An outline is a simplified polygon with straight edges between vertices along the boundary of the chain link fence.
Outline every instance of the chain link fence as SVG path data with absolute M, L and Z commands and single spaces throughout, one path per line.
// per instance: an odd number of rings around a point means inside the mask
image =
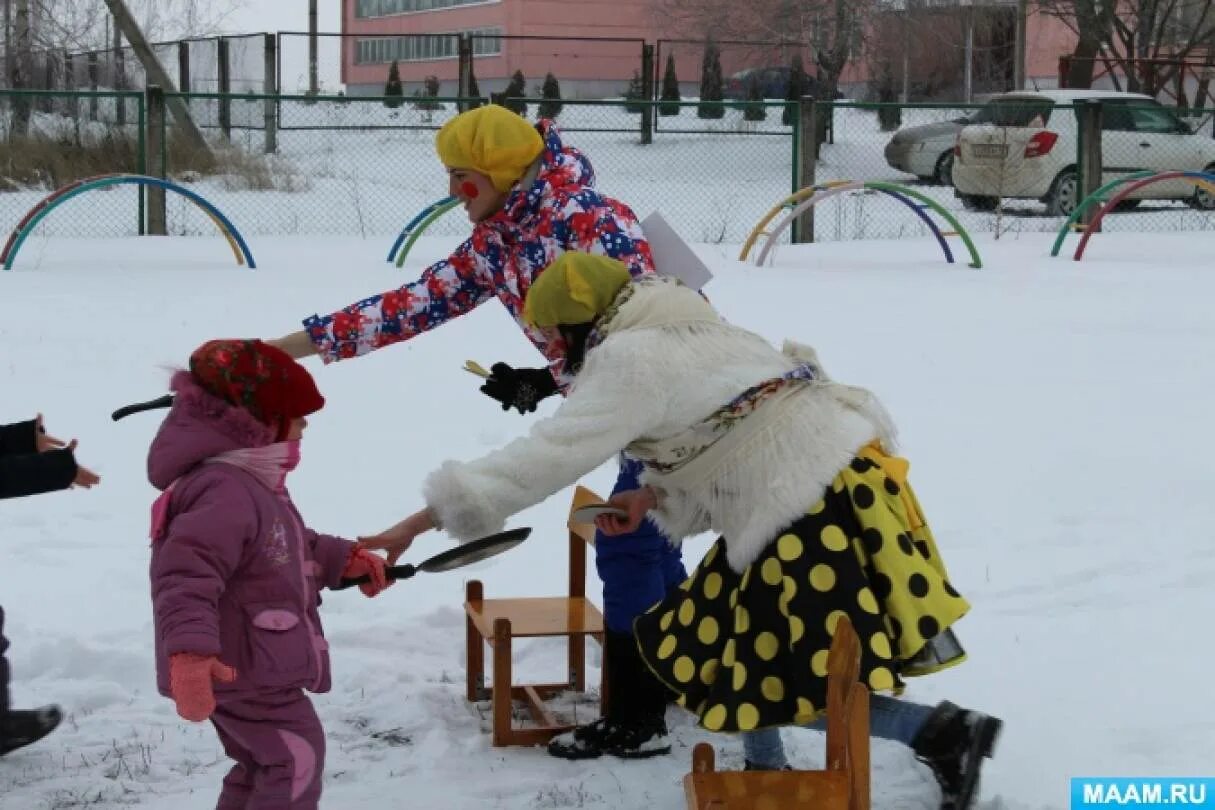
M 1215 188 L 1195 185 L 1192 178 L 1165 179 L 1148 182 L 1125 182 L 1138 173 L 1190 173 L 1215 172 L 1215 139 L 1212 132 L 1213 111 L 1197 109 L 1171 109 L 1160 105 L 1106 100 L 1102 103 L 1101 156 L 1103 170 L 1102 182 L 1125 181 L 1109 191 L 1110 196 L 1127 192 L 1100 224 L 1104 231 L 1174 231 L 1209 230 L 1215 227 Z
M 660 98 L 676 88 L 681 99 L 699 100 L 706 67 L 720 66 L 721 93 L 724 100 L 742 102 L 753 96 L 768 102 L 781 101 L 788 99 L 794 55 L 801 56 L 803 65 L 813 67 L 810 51 L 805 45 L 781 41 L 744 41 L 722 40 L 709 43 L 696 39 L 658 39 L 655 46 L 653 90 L 655 98 Z M 687 128 L 682 120 L 669 121 L 660 108 L 660 115 L 654 123 L 657 132 Z M 823 97 L 817 79 L 803 75 L 801 91 L 808 96 Z M 776 110 L 775 122 L 791 128 L 795 115 L 782 116 L 782 110 Z M 712 114 L 714 107 L 710 104 L 698 110 L 698 117 L 708 121 L 704 113 Z M 771 128 L 773 116 L 768 116 Z
M 0 217 L 14 226 L 35 203 L 66 183 L 102 173 L 148 173 L 162 164 L 168 178 L 191 188 L 221 209 L 245 235 L 338 234 L 391 240 L 418 211 L 447 195 L 447 177 L 434 152 L 434 133 L 458 111 L 458 100 L 255 95 L 169 94 L 166 100 L 183 100 L 196 118 L 259 122 L 263 125 L 204 130 L 211 149 L 202 151 L 178 134 L 171 115 L 166 118 L 163 155 L 143 155 L 138 121 L 144 116 L 142 95 L 110 93 L 10 93 L 3 96 L 8 172 L 1 178 Z M 543 114 L 555 117 L 566 143 L 585 153 L 595 169 L 598 189 L 632 207 L 642 217 L 657 209 L 689 241 L 740 242 L 760 215 L 793 186 L 794 142 L 792 129 L 779 124 L 783 104 L 726 103 L 721 119 L 699 120 L 695 102 L 683 102 L 668 120 L 681 126 L 643 143 L 641 110 L 658 102 L 564 101 L 554 110 L 549 99 L 509 99 L 533 122 Z M 142 196 L 138 187 L 123 187 L 106 192 L 105 206 L 90 194 L 69 201 L 70 213 L 57 214 L 38 225 L 38 235 L 115 236 L 139 234 Z M 196 205 L 176 195 L 166 196 L 168 233 L 211 235 L 215 226 Z M 46 94 L 75 114 L 33 112 L 26 140 L 11 134 L 16 98 L 31 106 Z M 457 237 L 469 233 L 468 220 L 457 209 L 434 223 L 428 234 Z M 119 128 L 114 104 L 121 100 L 131 108 L 130 123 Z M 60 161 L 36 161 L 28 153 L 36 147 Z M 46 170 L 14 171 L 15 166 L 37 167 L 46 164 Z
M 819 183 L 841 180 L 894 182 L 912 187 L 949 209 L 970 233 L 1058 232 L 1085 196 L 1085 190 L 1144 172 L 1215 170 L 1215 150 L 1210 111 L 1176 111 L 1158 104 L 1118 98 L 1100 98 L 1103 125 L 1091 134 L 1080 125 L 1082 101 L 1027 92 L 1023 98 L 996 97 L 981 105 L 903 105 L 842 102 L 816 104 L 816 114 L 831 120 L 826 141 L 820 146 L 815 179 Z M 1101 228 L 1111 230 L 1176 231 L 1215 227 L 1215 196 L 1187 179 L 1151 183 L 1137 189 L 1102 221 Z M 814 239 L 880 239 L 930 235 L 929 230 L 895 201 L 876 191 L 860 190 L 836 199 L 815 212 Z M 1102 177 L 1085 183 L 1082 156 L 1090 148 L 1101 155 Z
M 190 186 L 229 216 L 245 236 L 307 234 L 353 235 L 390 242 L 419 211 L 447 196 L 447 178 L 434 152 L 434 135 L 462 106 L 457 99 L 190 93 L 167 98 L 184 101 L 197 121 L 215 120 L 220 126 L 204 130 L 210 149 L 201 151 L 166 120 L 163 154 L 144 155 L 145 98 L 138 93 L 0 91 L 0 215 L 13 228 L 44 196 L 75 180 L 114 172 L 156 173 L 162 164 L 169 179 Z M 1211 111 L 1174 109 L 1126 98 L 1101 99 L 1100 127 L 1089 129 L 1080 103 L 1044 97 L 1011 101 L 1002 97 L 981 105 L 894 105 L 816 102 L 814 116 L 825 125 L 812 182 L 875 181 L 907 185 L 945 207 L 972 233 L 1057 232 L 1089 190 L 1128 177 L 1139 180 L 1151 173 L 1215 171 L 1215 136 Z M 554 116 L 567 144 L 584 152 L 594 167 L 599 190 L 628 204 L 641 217 L 659 210 L 689 242 L 743 243 L 757 220 L 801 185 L 799 147 L 811 140 L 801 129 L 801 111 L 782 102 L 722 101 L 721 117 L 701 118 L 699 101 L 591 101 L 504 98 L 529 120 Z M 1215 226 L 1215 189 L 1182 174 L 1135 186 L 1110 186 L 1103 198 L 1127 190 L 1100 225 L 1105 230 L 1156 231 L 1205 230 Z M 930 237 L 928 225 L 878 188 L 840 194 L 814 209 L 814 240 Z M 71 199 L 37 227 L 42 236 L 115 236 L 142 233 L 143 195 L 136 187 L 123 187 Z M 171 234 L 212 234 L 215 225 L 195 205 L 169 194 L 168 229 Z M 469 222 L 455 209 L 435 222 L 427 234 L 454 237 L 469 233 Z M 1102 163 L 1100 178 L 1084 178 L 1085 155 Z M 791 126 L 781 120 L 787 108 L 799 113 Z
M 31 210 L 53 192 L 73 182 L 107 173 L 146 173 L 143 94 L 103 92 L 84 94 L 0 90 L 0 226 L 11 232 Z M 38 236 L 126 236 L 139 234 L 144 199 L 141 189 L 121 186 L 65 199 L 58 209 L 37 224 Z M 127 110 L 127 124 L 116 124 L 120 104 Z
M 540 97 L 547 73 L 551 72 L 558 80 L 564 97 L 576 100 L 638 97 L 642 92 L 647 67 L 643 55 L 644 40 L 624 38 L 580 38 L 492 34 L 471 34 L 472 69 L 481 95 L 488 95 L 492 92 L 509 92 L 513 95 Z M 519 75 L 523 77 L 525 90 L 520 94 L 510 85 Z M 545 65 L 550 69 L 545 72 L 536 71 L 535 65 Z
M 190 177 L 201 193 L 229 215 L 244 234 L 343 234 L 392 239 L 417 212 L 447 195 L 447 176 L 434 151 L 435 132 L 458 111 L 458 99 L 280 97 L 228 98 L 234 115 L 263 115 L 266 100 L 278 109 L 277 152 L 264 154 L 265 133 L 234 130 L 230 146 L 219 151 L 222 170 L 197 164 L 199 157 L 183 140 L 170 138 L 166 163 L 170 177 Z M 744 105 L 732 105 L 712 129 L 697 128 L 694 102 L 679 105 L 688 125 L 678 134 L 661 134 L 649 144 L 642 144 L 641 109 L 654 102 L 562 101 L 559 109 L 549 109 L 549 99 L 508 99 L 532 122 L 544 114 L 555 118 L 566 144 L 583 152 L 593 165 L 599 190 L 628 204 L 641 218 L 658 209 L 687 240 L 738 243 L 765 210 L 788 193 L 792 185 L 793 143 L 790 131 L 776 132 L 783 104 L 752 107 L 750 118 L 762 112 L 770 122 L 749 119 Z M 206 233 L 211 226 L 204 215 L 184 203 L 168 217 L 171 233 Z M 467 235 L 470 226 L 460 210 L 454 210 L 426 231 L 433 235 Z M 242 104 L 255 108 L 243 114 L 236 110 Z
M 104 120 L 123 126 L 133 119 L 134 112 L 120 96 L 108 109 L 97 103 L 103 93 L 141 92 L 152 82 L 132 48 L 128 46 L 84 52 L 57 50 L 31 53 L 23 70 L 25 89 L 47 91 L 36 98 L 42 112 L 76 116 L 77 110 L 67 108 L 76 93 L 88 92 L 87 109 L 91 120 Z M 265 33 L 233 36 L 197 38 L 150 44 L 154 55 L 176 89 L 184 93 L 271 93 L 276 91 L 273 52 L 274 37 Z M 221 122 L 213 108 L 203 105 L 195 112 L 197 125 L 204 128 L 225 128 L 229 126 L 261 126 L 258 120 Z

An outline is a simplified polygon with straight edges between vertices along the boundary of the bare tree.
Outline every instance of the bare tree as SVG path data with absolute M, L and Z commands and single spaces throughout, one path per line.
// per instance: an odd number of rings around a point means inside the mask
M 1063 77 L 1067 86 L 1085 88 L 1092 85 L 1095 61 L 1111 35 L 1116 0 L 1039 0 L 1040 10 L 1061 20 L 1076 34 L 1077 42 L 1070 59 L 1067 76 Z
M 1180 62 L 1209 47 L 1215 39 L 1215 0 L 1039 0 L 1040 9 L 1064 21 L 1078 37 L 1065 79 L 1069 87 L 1091 87 L 1097 61 L 1101 60 L 1120 69 L 1112 77 L 1119 84 L 1118 74 L 1124 77 L 1128 90 L 1154 95 L 1171 81 L 1180 78 Z
M 1181 66 L 1178 62 L 1185 60 L 1200 46 L 1207 44 L 1215 33 L 1215 17 L 1212 13 L 1212 0 L 1138 0 L 1132 14 L 1116 16 L 1113 22 L 1113 38 L 1107 52 L 1121 67 L 1127 82 L 1127 89 L 1153 95 L 1180 75 Z M 1169 60 L 1162 63 L 1149 60 Z
M 30 64 L 29 60 L 31 28 L 30 23 L 30 10 L 28 0 L 17 0 L 15 6 L 14 35 L 13 39 L 16 58 L 10 61 L 11 74 L 8 78 L 11 86 L 18 90 L 28 89 L 30 81 Z M 13 99 L 12 133 L 21 136 L 28 135 L 31 111 L 30 98 L 18 95 Z
M 734 0 L 656 0 L 654 7 L 656 18 L 671 30 L 691 32 L 705 39 L 711 33 L 718 41 L 729 40 L 799 43 L 810 46 L 818 73 L 818 78 L 823 94 L 833 98 L 845 67 L 861 55 L 867 21 L 878 0 L 756 0 L 742 4 Z
M 66 50 L 76 52 L 105 50 L 111 47 L 105 36 L 110 15 L 103 0 L 29 0 L 31 19 L 31 47 L 36 50 Z M 167 41 L 214 34 L 219 31 L 232 12 L 243 5 L 243 0 L 132 0 L 127 4 L 150 41 Z
M 971 59 L 972 89 L 976 92 L 1001 92 L 1015 87 L 1015 10 L 1007 5 L 974 6 L 970 20 L 955 7 L 927 4 L 913 1 L 881 9 L 870 25 L 865 48 L 874 93 L 882 89 L 888 92 L 900 82 L 907 101 L 926 100 L 956 100 L 964 96 L 967 56 Z M 969 54 L 966 46 L 968 25 L 973 32 Z

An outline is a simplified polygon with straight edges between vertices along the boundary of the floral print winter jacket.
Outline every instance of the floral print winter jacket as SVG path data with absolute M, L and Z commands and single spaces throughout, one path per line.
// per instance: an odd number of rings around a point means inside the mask
M 563 347 L 522 321 L 523 300 L 535 277 L 564 251 L 579 251 L 610 256 L 626 262 L 634 276 L 655 272 L 651 252 L 635 214 L 627 205 L 602 195 L 594 187 L 594 173 L 589 160 L 576 149 L 563 145 L 558 128 L 549 120 L 536 124 L 546 143 L 536 178 L 529 186 L 522 182 L 511 191 L 501 212 L 475 226 L 472 235 L 450 257 L 427 268 L 415 282 L 359 301 L 333 314 L 311 316 L 302 323 L 325 363 L 358 356 L 416 336 L 464 314 L 496 295 L 540 352 L 549 360 L 549 366 L 563 391 L 573 379 L 563 370 Z

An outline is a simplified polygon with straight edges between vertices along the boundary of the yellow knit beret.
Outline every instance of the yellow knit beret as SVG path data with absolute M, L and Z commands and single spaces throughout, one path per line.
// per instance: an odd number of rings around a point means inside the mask
M 552 327 L 561 324 L 574 324 L 589 323 L 604 312 L 631 278 L 628 268 L 621 261 L 604 256 L 577 252 L 565 252 L 540 273 L 527 292 L 524 303 L 523 315 L 525 322 L 534 327 Z
M 526 173 L 528 168 L 544 150 L 544 141 L 535 127 L 516 113 L 502 106 L 490 104 L 462 113 L 445 123 L 436 135 L 436 149 L 443 164 L 452 169 L 474 170 L 489 177 L 497 191 L 506 192 Z

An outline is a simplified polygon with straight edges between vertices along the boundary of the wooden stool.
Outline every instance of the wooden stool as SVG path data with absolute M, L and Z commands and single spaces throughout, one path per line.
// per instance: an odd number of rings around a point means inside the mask
M 585 597 L 586 545 L 594 545 L 595 527 L 590 523 L 576 524 L 572 521 L 572 512 L 584 505 L 603 501 L 593 491 L 579 485 L 574 493 L 567 525 L 569 548 L 569 596 L 507 599 L 484 599 L 482 582 L 473 579 L 466 584 L 467 700 L 472 701 L 490 699 L 492 703 L 492 745 L 497 746 L 541 744 L 574 727 L 568 724 L 559 724 L 544 705 L 546 700 L 566 690 L 585 691 L 585 638 L 590 635 L 603 644 L 604 624 L 600 610 Z M 568 638 L 568 681 L 557 683 L 514 684 L 512 680 L 512 640 L 517 638 L 564 636 Z M 536 727 L 514 728 L 511 721 L 513 703 L 515 699 L 525 701 Z M 492 687 L 485 688 L 484 642 L 493 649 Z M 600 714 L 606 711 L 607 692 L 601 685 Z
M 714 750 L 708 743 L 699 743 L 694 747 L 692 771 L 683 780 L 689 810 L 870 810 L 870 792 L 869 691 L 858 681 L 860 654 L 859 641 L 849 621 L 843 617 L 837 624 L 828 662 L 826 769 L 821 771 L 761 771 L 719 772 L 714 770 Z

